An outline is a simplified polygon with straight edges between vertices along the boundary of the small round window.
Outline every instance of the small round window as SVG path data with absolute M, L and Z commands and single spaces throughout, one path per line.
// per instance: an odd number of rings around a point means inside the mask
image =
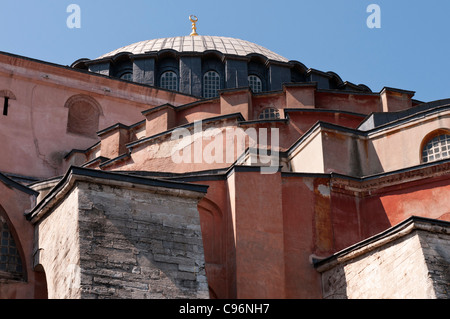
M 442 134 L 434 137 L 426 143 L 422 150 L 422 162 L 425 163 L 442 160 L 445 159 L 450 158 L 450 134 Z

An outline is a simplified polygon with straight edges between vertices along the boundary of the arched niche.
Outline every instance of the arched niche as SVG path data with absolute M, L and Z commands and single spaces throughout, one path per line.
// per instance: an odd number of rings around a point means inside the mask
M 261 82 L 261 87 L 262 85 L 261 91 L 267 91 L 268 87 L 268 70 L 267 66 L 268 60 L 265 56 L 258 54 L 250 54 L 252 55 L 248 55 L 249 60 L 248 61 L 248 67 L 247 65 L 248 72 L 248 76 L 255 76 L 259 78 Z
M 85 95 L 75 95 L 68 99 L 65 105 L 68 109 L 67 132 L 74 134 L 91 138 L 97 138 L 97 132 L 99 129 L 99 118 L 102 113 L 101 105 L 92 97 Z
M 212 201 L 206 198 L 203 198 L 198 205 L 198 208 L 200 216 L 202 235 L 204 245 L 205 259 L 206 263 L 218 264 L 222 264 L 224 259 L 223 254 L 224 250 L 223 249 L 224 240 L 223 235 L 223 216 L 220 208 Z

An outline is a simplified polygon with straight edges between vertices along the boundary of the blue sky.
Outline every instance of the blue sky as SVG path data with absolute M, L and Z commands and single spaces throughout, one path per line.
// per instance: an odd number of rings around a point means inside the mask
M 409 1 L 405 0 L 285 0 L 269 1 L 231 0 L 223 1 L 167 0 L 163 1 L 143 0 L 111 1 L 101 0 L 39 0 L 2 0 L 0 26 L 0 51 L 8 52 L 67 66 L 79 58 L 95 58 L 122 46 L 148 39 L 186 35 L 190 33 L 189 15 L 194 14 L 198 16 L 198 34 L 205 35 L 229 36 L 254 42 L 282 55 L 291 60 L 300 61 L 308 67 L 336 73 L 345 81 L 369 86 L 374 92 L 379 92 L 385 86 L 415 91 L 415 99 L 427 101 L 450 98 L 450 40 L 450 0 Z M 81 29 L 68 29 L 66 22 L 69 15 L 66 10 L 71 3 L 81 6 Z M 378 4 L 381 10 L 381 29 L 371 29 L 367 27 L 366 21 L 370 14 L 365 11 L 370 4 Z

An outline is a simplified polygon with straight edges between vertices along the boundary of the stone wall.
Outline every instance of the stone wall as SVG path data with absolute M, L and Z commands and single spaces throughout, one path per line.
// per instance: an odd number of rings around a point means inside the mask
M 208 297 L 207 281 L 204 269 L 203 246 L 196 200 L 159 194 L 149 194 L 148 192 L 90 184 L 79 184 L 80 194 L 80 237 L 83 298 L 109 297 L 118 298 L 197 298 Z
M 450 249 L 448 233 L 433 230 L 415 229 L 407 234 L 394 236 L 388 242 L 380 243 L 369 243 L 363 248 L 349 253 L 345 256 L 340 256 L 332 262 L 321 266 L 319 270 L 322 274 L 323 299 L 427 299 L 450 298 Z
M 98 298 L 131 299 L 174 298 L 209 298 L 199 215 L 197 209 L 198 198 L 183 190 L 164 190 L 156 191 L 138 187 L 129 187 L 82 181 L 77 181 L 60 203 L 53 208 L 38 223 L 36 229 L 38 258 L 36 264 L 41 264 L 47 275 L 49 298 L 93 299 Z
M 421 232 L 419 237 L 428 269 L 428 275 L 432 281 L 436 298 L 441 299 L 450 299 L 450 234 L 437 234 L 425 232 Z

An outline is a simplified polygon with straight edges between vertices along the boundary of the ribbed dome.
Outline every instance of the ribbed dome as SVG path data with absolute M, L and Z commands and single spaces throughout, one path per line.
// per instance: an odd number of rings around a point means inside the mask
M 111 57 L 123 52 L 128 52 L 134 54 L 142 54 L 150 52 L 155 52 L 167 49 L 171 49 L 180 52 L 203 52 L 209 50 L 215 50 L 225 54 L 244 56 L 255 53 L 260 54 L 271 60 L 286 62 L 289 60 L 261 46 L 248 41 L 228 37 L 210 36 L 181 36 L 179 37 L 175 37 L 156 39 L 138 42 L 118 49 L 111 52 L 100 57 L 99 58 Z

